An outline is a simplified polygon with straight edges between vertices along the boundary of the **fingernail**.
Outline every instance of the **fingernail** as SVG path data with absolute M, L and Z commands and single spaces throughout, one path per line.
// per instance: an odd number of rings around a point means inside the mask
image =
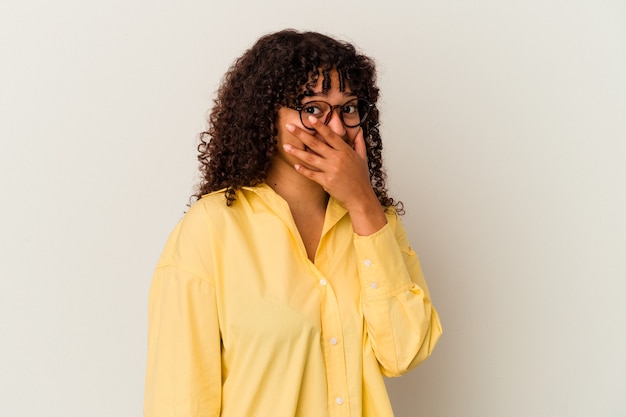
M 286 151 L 290 151 L 292 149 L 292 145 L 288 144 L 284 144 L 283 147 L 284 150 Z
M 308 119 L 311 123 L 312 124 L 316 124 L 318 120 L 317 118 L 311 115 L 310 116 L 309 114 Z
M 295 130 L 295 126 L 293 124 L 289 123 L 287 124 L 286 125 L 286 129 L 291 132 L 294 132 Z

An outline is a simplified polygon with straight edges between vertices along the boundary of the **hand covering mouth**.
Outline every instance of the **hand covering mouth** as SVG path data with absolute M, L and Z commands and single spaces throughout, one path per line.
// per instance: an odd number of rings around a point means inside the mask
M 320 155 L 307 146 L 305 145 L 304 149 L 305 151 L 313 154 L 317 156 L 321 156 Z

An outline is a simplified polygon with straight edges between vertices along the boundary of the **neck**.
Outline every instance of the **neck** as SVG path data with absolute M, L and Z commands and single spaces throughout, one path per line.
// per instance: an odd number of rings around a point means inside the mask
M 279 175 L 275 170 L 270 169 L 265 180 L 268 185 L 287 202 L 292 211 L 316 211 L 320 210 L 325 212 L 329 196 L 323 188 L 318 184 L 301 175 L 291 168 L 294 175 Z

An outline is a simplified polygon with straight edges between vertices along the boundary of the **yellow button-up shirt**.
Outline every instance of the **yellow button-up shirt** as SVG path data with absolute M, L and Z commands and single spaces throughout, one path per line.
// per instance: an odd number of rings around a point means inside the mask
M 417 257 L 407 241 L 404 229 L 394 213 L 387 214 L 388 224 L 369 237 L 354 234 L 347 210 L 331 197 L 328 204 L 321 238 L 314 263 L 310 261 L 286 202 L 266 184 L 238 190 L 236 203 L 227 208 L 222 192 L 206 195 L 192 206 L 171 234 L 156 268 L 149 298 L 149 343 L 144 413 L 146 417 L 288 417 L 393 416 L 382 375 L 398 376 L 412 368 L 429 356 L 441 334 L 440 322 L 431 300 Z

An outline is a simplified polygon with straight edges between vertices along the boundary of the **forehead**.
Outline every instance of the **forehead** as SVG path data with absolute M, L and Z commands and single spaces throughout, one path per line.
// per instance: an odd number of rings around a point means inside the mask
M 356 99 L 358 97 L 350 91 L 344 91 L 342 92 L 332 89 L 331 90 L 324 92 L 323 91 L 319 92 L 315 92 L 306 96 L 313 100 L 337 100 L 342 101 L 340 100 L 348 101 Z
M 304 87 L 304 91 L 305 95 L 327 95 L 331 91 L 341 92 L 345 95 L 352 95 L 352 91 L 348 82 L 343 75 L 343 73 L 334 69 L 328 70 L 319 69 L 317 74 L 310 74 L 308 83 Z

